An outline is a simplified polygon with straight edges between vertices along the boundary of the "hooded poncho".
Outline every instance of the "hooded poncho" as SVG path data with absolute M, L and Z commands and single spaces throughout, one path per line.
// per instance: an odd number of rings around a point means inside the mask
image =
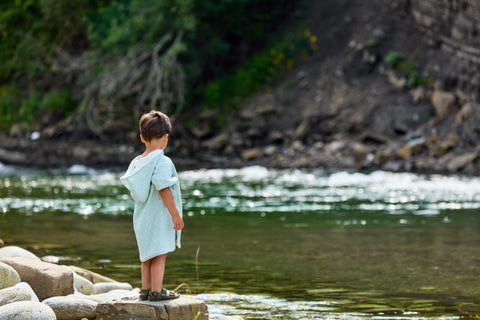
M 160 197 L 159 190 L 169 187 L 171 191 L 176 205 L 182 217 L 181 192 L 177 173 L 174 165 L 170 159 L 164 155 L 163 150 L 159 149 L 150 153 L 144 157 L 139 156 L 132 160 L 126 172 L 120 179 L 123 184 L 128 188 L 135 203 L 133 219 L 133 224 L 140 256 L 140 260 L 143 262 L 159 255 L 174 251 L 176 245 L 180 248 L 181 231 L 174 229 L 173 222 L 170 214 Z

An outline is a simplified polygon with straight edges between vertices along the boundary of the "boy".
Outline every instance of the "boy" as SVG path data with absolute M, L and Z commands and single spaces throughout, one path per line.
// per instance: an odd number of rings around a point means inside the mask
M 158 301 L 178 298 L 180 294 L 163 288 L 163 280 L 167 253 L 175 250 L 175 244 L 180 248 L 180 238 L 184 223 L 182 217 L 182 211 L 180 187 L 176 170 L 171 160 L 163 154 L 167 145 L 171 124 L 170 119 L 164 114 L 158 111 L 151 111 L 141 116 L 139 123 L 140 129 L 140 138 L 146 148 L 144 153 L 133 159 L 124 175 L 120 178 L 122 182 L 129 190 L 135 202 L 133 221 L 141 263 L 142 288 L 140 292 L 140 300 Z

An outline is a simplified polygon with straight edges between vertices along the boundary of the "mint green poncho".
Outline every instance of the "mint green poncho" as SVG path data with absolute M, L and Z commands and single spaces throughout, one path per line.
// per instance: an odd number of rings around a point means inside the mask
M 174 251 L 176 244 L 180 249 L 181 230 L 175 231 L 170 213 L 164 204 L 159 194 L 159 190 L 169 187 L 171 191 L 176 205 L 182 217 L 181 192 L 177 173 L 174 165 L 170 159 L 165 155 L 163 150 L 159 149 L 150 153 L 144 157 L 137 156 L 130 164 L 126 172 L 120 179 L 123 184 L 128 188 L 135 203 L 133 219 L 133 224 L 140 256 L 140 260 L 144 262 L 156 256 Z

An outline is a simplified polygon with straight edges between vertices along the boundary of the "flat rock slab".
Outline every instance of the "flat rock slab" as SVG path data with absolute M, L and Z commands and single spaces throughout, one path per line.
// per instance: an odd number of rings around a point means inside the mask
M 130 320 L 130 319 L 145 320 L 209 320 L 208 308 L 205 302 L 190 296 L 186 296 L 182 295 L 179 299 L 155 302 L 135 300 L 124 300 L 98 304 L 96 310 L 96 320 Z

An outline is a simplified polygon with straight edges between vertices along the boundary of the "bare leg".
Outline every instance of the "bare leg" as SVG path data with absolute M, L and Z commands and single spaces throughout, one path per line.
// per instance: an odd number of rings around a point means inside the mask
M 142 285 L 142 289 L 149 289 L 149 291 L 152 287 L 151 282 L 151 269 L 152 259 L 151 259 L 141 263 L 141 273 Z
M 167 254 L 163 254 L 155 257 L 150 260 L 151 262 L 150 268 L 151 282 L 151 290 L 159 292 L 162 291 L 163 285 L 163 281 Z M 143 285 L 143 280 L 142 283 Z

